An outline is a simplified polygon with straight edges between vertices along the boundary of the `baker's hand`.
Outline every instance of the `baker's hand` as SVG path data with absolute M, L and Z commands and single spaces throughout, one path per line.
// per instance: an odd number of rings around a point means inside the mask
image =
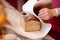
M 38 15 L 41 19 L 46 20 L 48 20 L 56 15 L 55 12 L 55 10 L 53 9 L 44 8 L 40 10 Z

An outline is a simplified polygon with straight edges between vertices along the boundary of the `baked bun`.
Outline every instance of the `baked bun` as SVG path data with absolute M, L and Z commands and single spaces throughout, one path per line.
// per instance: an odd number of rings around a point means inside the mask
M 36 17 L 35 16 L 30 14 L 31 15 L 28 15 L 27 19 L 26 17 L 26 22 L 31 20 L 35 20 L 38 21 Z
M 39 31 L 40 31 L 41 27 L 41 23 L 35 16 L 30 14 L 30 16 L 29 14 L 27 18 L 26 19 L 25 30 L 27 32 Z
M 39 31 L 41 27 L 41 23 L 37 21 L 33 20 L 29 20 L 31 21 L 26 22 L 25 31 L 28 32 Z

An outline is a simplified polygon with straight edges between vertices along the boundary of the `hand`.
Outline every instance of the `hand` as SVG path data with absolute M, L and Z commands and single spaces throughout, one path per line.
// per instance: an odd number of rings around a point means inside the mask
M 38 15 L 41 19 L 46 20 L 48 20 L 56 15 L 55 12 L 55 10 L 53 9 L 44 8 L 40 10 Z

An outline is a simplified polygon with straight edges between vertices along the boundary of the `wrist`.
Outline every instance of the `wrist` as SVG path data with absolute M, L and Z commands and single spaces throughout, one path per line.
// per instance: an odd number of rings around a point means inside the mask
M 55 9 L 51 9 L 52 15 L 53 17 L 56 16 L 56 10 Z
M 58 8 L 54 8 L 56 9 L 52 9 L 54 10 L 54 14 L 56 14 L 54 16 L 58 17 L 60 15 L 59 12 L 60 9 Z

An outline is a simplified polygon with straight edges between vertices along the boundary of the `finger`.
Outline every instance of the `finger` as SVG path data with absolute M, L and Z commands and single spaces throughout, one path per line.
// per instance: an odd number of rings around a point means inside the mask
M 38 16 L 44 15 L 48 12 L 45 11 L 40 13 L 39 12 Z
M 39 12 L 39 15 L 47 14 L 48 16 L 48 10 L 47 9 L 41 12 Z
M 43 18 L 49 15 L 42 15 L 38 17 Z
M 39 12 L 48 11 L 48 8 L 44 8 L 39 11 Z
M 39 15 L 39 17 L 44 17 L 49 15 L 46 14 L 42 14 L 44 15 Z
M 39 17 L 44 20 L 48 20 L 50 18 L 47 16 L 43 17 Z
M 42 12 L 46 10 L 45 9 L 42 9 L 38 12 Z

